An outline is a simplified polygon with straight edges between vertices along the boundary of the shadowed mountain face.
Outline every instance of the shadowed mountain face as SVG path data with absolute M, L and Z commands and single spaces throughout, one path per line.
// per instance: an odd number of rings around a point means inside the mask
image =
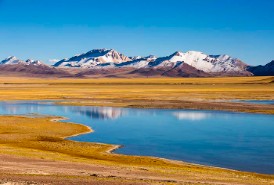
M 46 65 L 40 66 L 35 65 L 31 64 L 29 65 L 18 64 L 14 65 L 0 65 L 0 69 L 1 75 L 9 75 L 20 76 L 39 77 L 73 77 L 73 75 L 61 69 L 57 69 Z
M 271 62 L 263 66 L 262 65 L 256 66 L 252 66 L 248 67 L 248 69 L 247 70 L 252 73 L 256 76 L 274 76 L 274 60 L 271 61 Z
M 27 60 L 26 61 L 20 60 L 15 57 L 10 57 L 0 62 L 0 68 L 1 74 L 5 74 L 31 76 L 45 76 L 68 77 L 150 77 L 157 76 L 180 77 L 202 77 L 225 76 L 241 76 L 264 75 L 274 75 L 273 72 L 274 61 L 264 66 L 250 66 L 238 59 L 225 55 L 209 55 L 196 51 L 190 51 L 185 53 L 178 51 L 168 56 L 163 57 L 159 57 L 152 55 L 145 57 L 138 56 L 134 57 L 128 57 L 112 49 L 95 49 L 86 53 L 80 54 L 67 59 L 63 59 L 59 61 L 52 66 L 45 65 L 41 61 Z
M 211 75 L 203 71 L 197 69 L 185 63 L 179 63 L 179 64 L 172 66 L 159 67 L 149 68 L 143 68 L 137 69 L 131 72 L 131 74 L 138 74 L 142 76 L 158 76 L 177 77 L 207 77 Z

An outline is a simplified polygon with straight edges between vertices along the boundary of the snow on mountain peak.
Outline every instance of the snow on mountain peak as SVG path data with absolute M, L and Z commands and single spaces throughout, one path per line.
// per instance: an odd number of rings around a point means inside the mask
M 124 67 L 142 68 L 161 67 L 177 67 L 184 63 L 185 63 L 197 69 L 202 71 L 211 73 L 230 72 L 237 72 L 244 71 L 247 65 L 242 62 L 237 58 L 233 58 L 227 55 L 208 55 L 204 53 L 197 51 L 191 51 L 185 52 L 177 51 L 169 56 L 163 57 L 157 57 L 152 55 L 145 57 L 128 57 L 112 49 L 94 49 L 86 53 L 72 57 L 68 59 L 64 59 L 56 63 L 54 66 L 59 67 L 70 67 L 93 68 L 102 68 L 109 67 L 107 68 Z
M 183 54 L 183 52 L 179 51 L 177 51 L 170 56 L 182 56 Z
M 54 66 L 59 67 L 75 67 L 90 68 L 94 67 L 113 63 L 118 63 L 130 61 L 132 60 L 128 57 L 112 49 L 107 49 L 103 48 L 105 49 L 94 49 L 85 53 L 73 57 L 68 59 L 64 59 L 56 63 Z
M 43 65 L 43 63 L 41 61 L 37 60 L 28 59 L 27 61 L 26 59 L 26 64 L 29 65 Z
M 5 59 L 7 60 L 16 60 L 18 59 L 14 56 L 9 56 L 9 57 Z
M 28 59 L 29 60 L 24 61 L 24 60 L 17 59 L 15 56 L 11 56 L 0 62 L 1 65 L 13 65 L 17 64 L 28 65 L 32 64 L 30 65 L 44 65 L 41 61 Z
M 150 55 L 146 57 L 143 57 L 148 60 L 153 60 L 157 59 L 157 56 L 153 55 Z
M 23 63 L 24 61 L 17 59 L 15 56 L 11 56 L 7 58 L 0 62 L 0 64 L 14 64 Z
M 137 60 L 142 58 L 142 56 L 134 56 L 132 57 L 128 57 L 132 60 Z

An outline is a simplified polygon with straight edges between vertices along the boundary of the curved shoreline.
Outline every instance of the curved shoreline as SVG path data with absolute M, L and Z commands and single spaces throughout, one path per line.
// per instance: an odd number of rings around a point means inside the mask
M 114 151 L 124 146 L 120 145 L 115 145 L 106 143 L 92 142 L 85 142 L 88 143 L 102 145 L 108 145 L 112 147 L 108 149 L 103 152 L 110 154 L 127 156 L 132 157 L 145 157 L 152 158 L 165 161 L 169 163 L 171 163 L 181 165 L 192 165 L 202 167 L 214 168 L 232 171 L 238 172 L 257 173 L 255 172 L 251 172 L 243 171 L 227 168 L 215 166 L 198 164 L 199 163 L 193 163 L 187 162 L 180 160 L 171 159 L 154 156 L 146 156 L 134 155 L 130 155 L 114 153 Z M 70 141 L 81 143 L 81 141 L 79 141 L 69 140 L 69 138 L 77 136 L 86 134 L 94 132 L 92 131 L 94 130 L 90 127 L 84 124 L 72 122 L 61 122 L 64 123 L 68 123 L 82 126 L 88 129 L 88 131 L 84 132 L 79 132 L 79 133 L 67 136 L 61 137 L 60 138 Z M 59 122 L 63 120 L 67 120 L 70 118 L 57 116 L 53 116 L 47 117 L 50 115 L 42 115 L 46 117 L 43 118 L 48 118 L 55 117 L 49 120 L 52 122 Z M 18 115 L 9 115 L 13 117 L 18 117 Z M 26 117 L 23 115 L 19 117 Z M 267 174 L 261 174 L 264 175 L 269 175 Z
M 122 147 L 125 147 L 122 145 L 115 145 L 107 143 L 91 142 L 86 142 L 100 145 L 109 145 L 113 147 L 105 151 L 105 153 L 119 155 L 124 155 L 134 157 L 147 157 L 162 160 L 167 162 L 176 164 L 181 165 L 194 165 L 200 167 L 204 167 L 215 168 L 219 169 L 232 171 L 237 172 L 243 172 L 260 174 L 265 175 L 274 175 L 274 174 L 264 174 L 255 172 L 245 171 L 238 170 L 229 168 L 214 166 L 209 165 L 205 165 L 197 163 L 186 162 L 181 160 L 171 159 L 161 157 L 153 156 L 146 156 L 134 155 L 136 154 L 130 155 L 114 153 L 114 151 Z M 84 126 L 89 129 L 91 130 L 89 131 L 77 134 L 76 134 L 66 137 L 63 138 L 66 139 L 77 136 L 86 134 L 94 132 L 92 131 L 94 130 L 90 127 L 86 125 L 72 122 L 64 122 L 66 123 L 70 123 L 79 125 Z M 65 117 L 61 117 L 58 119 L 52 119 L 52 121 L 58 121 L 70 119 Z M 80 141 L 73 141 L 76 142 L 82 142 Z
M 68 138 L 75 137 L 80 135 L 89 134 L 87 133 L 92 133 L 94 130 L 90 127 L 84 124 L 72 122 L 63 122 L 65 123 L 69 123 L 77 125 L 80 125 L 85 127 L 89 130 L 88 131 L 79 133 L 77 134 L 75 134 L 68 136 L 63 137 L 63 139 L 65 139 L 71 141 L 77 142 L 81 142 L 82 141 L 77 141 L 71 140 Z M 115 145 L 106 143 L 92 142 L 88 142 L 86 143 L 91 143 L 101 145 L 109 145 L 113 147 L 105 151 L 107 153 L 111 154 L 116 150 L 122 147 L 122 145 Z M 70 118 L 64 117 L 58 117 L 60 118 L 55 118 L 51 119 L 51 121 L 56 122 L 58 122 L 63 120 L 67 120 Z M 138 156 L 137 154 L 136 156 Z M 147 157 L 149 157 L 148 155 Z
M 48 117 L 32 118 L 20 116 L 0 116 L 0 120 L 6 120 L 7 119 L 18 120 L 18 127 L 25 122 L 22 120 L 29 120 L 30 124 L 34 125 L 37 123 L 32 119 L 43 120 L 48 120 L 48 129 L 53 128 L 49 123 L 53 123 L 60 128 L 55 128 L 55 132 L 60 130 L 62 133 L 62 127 L 71 128 L 78 128 L 79 132 L 77 133 L 66 135 L 58 138 L 66 138 L 63 140 L 56 140 L 51 137 L 44 136 L 44 138 L 49 140 L 38 140 L 37 145 L 31 140 L 31 147 L 28 143 L 18 145 L 10 145 L 15 150 L 19 150 L 19 153 L 15 154 L 7 154 L 13 160 L 14 155 L 19 157 L 20 161 L 42 160 L 44 164 L 51 165 L 58 164 L 65 160 L 65 165 L 94 165 L 102 165 L 102 171 L 99 175 L 95 174 L 96 179 L 101 177 L 112 178 L 113 170 L 117 172 L 117 176 L 123 175 L 119 178 L 125 180 L 129 169 L 133 170 L 138 175 L 133 178 L 139 179 L 145 179 L 163 184 L 170 184 L 167 182 L 173 182 L 176 184 L 180 182 L 197 182 L 199 185 L 200 179 L 195 180 L 188 177 L 195 176 L 203 178 L 203 182 L 209 182 L 209 184 L 221 184 L 217 182 L 227 182 L 228 178 L 230 183 L 225 184 L 238 184 L 235 182 L 246 182 L 246 176 L 249 176 L 255 184 L 261 184 L 258 182 L 274 182 L 274 175 L 260 174 L 252 172 L 246 172 L 211 166 L 202 165 L 175 160 L 157 157 L 145 156 L 126 155 L 113 153 L 114 150 L 120 147 L 119 145 L 111 145 L 102 143 L 82 142 L 69 140 L 68 138 L 74 135 L 78 135 L 88 133 L 92 130 L 88 126 L 71 122 L 59 122 L 67 118 L 61 117 Z M 72 149 L 76 146 L 76 150 L 86 150 L 92 147 L 99 148 L 99 150 L 95 149 L 96 153 L 91 155 L 83 153 L 76 153 L 68 148 L 65 150 L 60 150 L 59 147 L 65 145 L 71 145 Z M 41 171 L 43 168 L 38 161 L 37 171 L 37 175 L 42 178 L 46 177 L 43 174 L 48 172 Z M 31 153 L 27 155 L 20 152 L 21 149 L 26 152 L 34 150 L 43 157 L 35 157 Z M 43 146 L 50 144 L 55 148 L 46 148 L 44 149 L 38 146 Z M 109 168 L 115 168 L 107 172 L 111 175 L 105 176 L 105 171 Z M 12 171 L 11 176 L 15 178 L 19 177 Z M 57 153 L 65 158 L 57 158 L 55 157 Z M 47 174 L 46 176 L 54 179 L 54 175 Z M 4 149 L 0 154 L 4 154 L 6 149 Z M 1 167 L 0 169 L 0 183 L 1 181 Z M 158 177 L 151 177 L 152 173 Z M 34 133 L 34 130 L 30 130 L 30 133 Z M 94 179 L 93 175 L 88 177 Z M 0 141 L 0 148 L 3 147 Z M 0 131 L 2 126 L 0 121 Z M 15 171 L 21 169 L 17 167 Z M 81 179 L 81 175 L 76 177 Z M 28 163 L 25 169 L 28 169 Z M 139 177 L 142 171 L 142 177 Z M 25 176 L 27 177 L 31 179 L 31 176 Z M 56 170 L 56 166 L 55 168 L 50 170 Z M 52 157 L 51 151 L 54 154 Z M 66 173 L 62 171 L 59 173 Z M 9 146 L 8 144 L 3 146 Z M 98 158 L 96 157 L 98 153 Z
M 63 137 L 63 139 L 67 139 L 71 137 L 75 137 L 81 135 L 91 133 L 93 132 L 93 129 L 90 127 L 86 125 L 80 123 L 68 122 L 63 122 L 66 123 L 71 123 L 76 125 L 80 125 L 85 127 L 89 130 L 88 131 L 79 133 L 77 134 L 75 134 L 68 136 Z M 65 117 L 62 117 L 58 118 L 54 118 L 50 120 L 54 122 L 59 122 L 63 120 L 67 120 L 70 118 Z
M 90 142 L 86 142 L 100 145 L 109 145 L 113 147 L 105 151 L 105 153 L 119 155 L 125 155 L 131 157 L 145 157 L 152 158 L 165 161 L 169 163 L 171 163 L 181 165 L 192 165 L 200 167 L 210 168 L 214 168 L 224 170 L 232 171 L 237 172 L 252 173 L 264 175 L 274 175 L 274 174 L 263 174 L 255 172 L 241 171 L 239 170 L 222 167 L 208 165 L 204 165 L 196 163 L 185 162 L 185 161 L 171 159 L 154 156 L 148 156 L 130 155 L 114 153 L 114 151 L 124 146 L 120 145 L 115 145 L 106 143 Z M 80 133 L 69 136 L 63 138 L 69 140 L 68 138 L 77 136 L 85 134 L 92 133 L 93 131 L 94 130 L 90 127 L 86 125 L 78 123 L 72 122 L 66 122 L 64 123 L 69 123 L 84 126 L 90 130 L 90 131 Z M 51 119 L 51 121 L 56 122 L 58 122 L 62 120 L 66 120 L 70 119 L 65 117 L 61 117 L 59 118 L 55 118 Z M 76 142 L 80 142 L 81 144 L 81 141 L 73 141 Z
M 158 159 L 163 160 L 167 162 L 171 162 L 175 164 L 187 164 L 205 167 L 209 167 L 221 169 L 236 171 L 241 171 L 239 170 L 228 168 L 215 166 L 199 164 L 199 163 L 186 162 L 181 160 L 171 159 L 161 157 L 153 156 L 143 156 L 132 154 L 134 155 L 130 155 L 115 153 L 114 151 L 124 146 L 122 145 L 116 145 L 107 143 L 91 142 L 86 142 L 89 143 L 101 145 L 108 145 L 112 147 L 104 151 L 105 153 L 119 155 L 124 155 L 134 157 L 146 157 Z M 81 143 L 81 141 L 70 140 L 69 138 L 70 138 L 85 134 L 92 133 L 94 130 L 90 127 L 84 124 L 72 122 L 61 122 L 64 123 L 70 123 L 76 125 L 84 126 L 88 131 L 82 132 L 79 133 L 66 136 L 59 138 L 65 139 L 68 141 L 78 142 Z M 52 115 L 54 116 L 48 115 L 42 115 L 43 117 L 48 118 L 48 116 L 53 117 L 55 117 L 49 120 L 53 122 L 59 122 L 64 120 L 68 120 L 70 118 L 65 117 L 61 117 L 57 115 Z M 19 116 L 17 115 L 10 115 L 13 116 Z M 252 173 L 258 173 L 256 172 L 249 172 Z M 25 116 L 29 116 L 27 115 L 22 115 Z M 23 100 L 26 101 L 28 100 Z

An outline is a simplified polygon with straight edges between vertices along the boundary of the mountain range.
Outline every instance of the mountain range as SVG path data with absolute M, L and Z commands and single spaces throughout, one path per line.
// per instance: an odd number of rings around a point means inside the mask
M 14 57 L 9 57 L 0 62 L 0 70 L 2 74 L 29 76 L 43 76 L 66 77 L 138 77 L 159 76 L 182 77 L 201 77 L 224 76 L 270 76 L 274 75 L 274 60 L 264 66 L 251 66 L 236 58 L 226 55 L 208 55 L 201 52 L 195 51 L 182 52 L 178 51 L 168 56 L 163 57 L 159 57 L 152 55 L 144 57 L 140 56 L 129 57 L 112 49 L 95 49 L 85 53 L 61 60 L 51 66 L 47 65 L 40 61 L 36 60 L 21 60 Z

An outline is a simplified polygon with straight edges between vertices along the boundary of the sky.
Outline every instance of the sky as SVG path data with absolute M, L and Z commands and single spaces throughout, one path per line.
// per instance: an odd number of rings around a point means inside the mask
M 128 56 L 146 56 L 152 54 L 158 56 L 166 56 L 178 51 L 199 51 L 209 54 L 226 54 L 238 58 L 251 65 L 265 64 L 274 59 L 274 0 L 0 0 L 0 60 L 12 56 L 25 60 L 29 58 L 41 60 L 49 64 L 55 59 L 67 58 L 97 48 L 112 48 Z

